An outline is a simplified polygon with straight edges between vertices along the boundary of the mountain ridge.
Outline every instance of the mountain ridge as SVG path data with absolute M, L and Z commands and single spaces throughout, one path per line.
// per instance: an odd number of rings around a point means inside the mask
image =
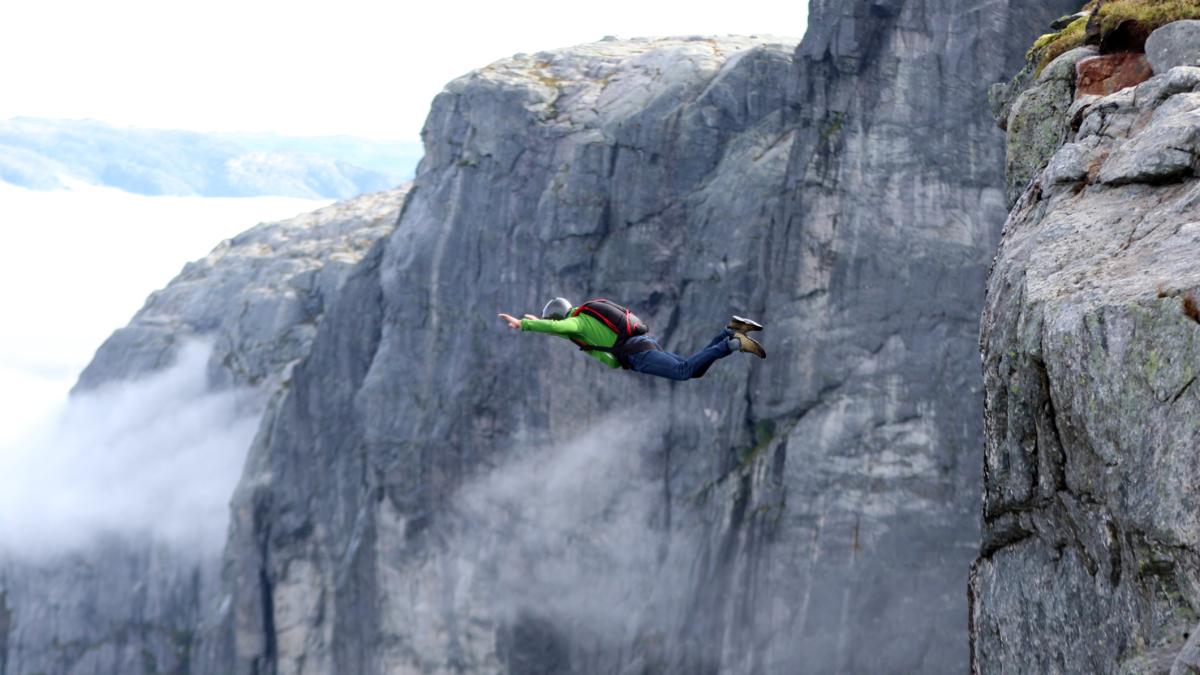
M 123 128 L 92 120 L 60 120 L 20 117 L 0 122 L 0 181 L 32 189 L 47 190 L 65 188 L 67 179 L 116 188 L 141 195 L 192 195 L 218 197 L 279 196 L 346 199 L 358 194 L 391 188 L 410 178 L 420 157 L 419 145 L 397 141 L 381 141 L 345 136 L 294 138 L 265 133 L 208 133 L 180 130 Z

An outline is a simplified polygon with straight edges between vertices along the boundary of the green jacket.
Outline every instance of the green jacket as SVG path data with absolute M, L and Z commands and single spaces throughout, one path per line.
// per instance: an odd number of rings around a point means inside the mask
M 575 341 L 581 341 L 586 345 L 600 347 L 611 347 L 616 343 L 617 334 L 594 317 L 581 315 L 560 320 L 525 319 L 521 320 L 521 330 L 551 334 Z M 611 368 L 620 368 L 620 364 L 611 353 L 599 351 L 587 351 L 588 355 L 600 361 Z

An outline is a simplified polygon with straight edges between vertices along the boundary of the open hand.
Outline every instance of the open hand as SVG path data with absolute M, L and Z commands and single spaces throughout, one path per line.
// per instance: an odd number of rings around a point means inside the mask
M 498 316 L 506 322 L 510 328 L 515 329 L 520 329 L 521 325 L 521 320 L 509 314 L 503 313 L 499 313 Z

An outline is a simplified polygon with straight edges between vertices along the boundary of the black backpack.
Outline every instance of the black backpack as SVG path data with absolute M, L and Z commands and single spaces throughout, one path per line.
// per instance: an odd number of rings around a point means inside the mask
M 595 299 L 584 303 L 571 312 L 572 317 L 586 314 L 599 320 L 618 335 L 613 347 L 600 347 L 588 345 L 579 340 L 575 340 L 582 351 L 600 351 L 612 354 L 623 369 L 630 369 L 629 354 L 658 349 L 654 342 L 647 340 L 634 345 L 626 345 L 628 338 L 648 333 L 648 327 L 634 314 L 629 309 L 605 299 Z
M 605 299 L 595 299 L 586 302 L 574 309 L 570 316 L 574 317 L 585 313 L 599 320 L 618 335 L 617 342 L 619 343 L 630 337 L 644 334 L 648 332 L 648 327 L 634 314 L 627 308 Z

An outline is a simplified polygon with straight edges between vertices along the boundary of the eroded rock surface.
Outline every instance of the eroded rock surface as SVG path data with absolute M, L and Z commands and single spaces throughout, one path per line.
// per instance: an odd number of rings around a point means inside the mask
M 1031 84 L 1023 86 L 1018 78 L 1009 87 L 1025 86 L 1009 106 L 995 111 L 1005 116 L 1001 127 L 1006 130 L 1006 195 L 1010 205 L 1014 204 L 1034 176 L 1040 172 L 1064 141 L 1067 133 L 1067 112 L 1075 97 L 1076 65 L 1096 55 L 1094 47 L 1081 47 L 1066 52 L 1047 65 Z M 1015 96 L 1010 92 L 1006 96 Z
M 1194 490 L 1200 478 L 1194 453 L 1200 436 L 1200 397 L 1194 384 L 1200 357 L 1200 271 L 1195 256 L 1200 239 L 1200 183 L 1196 175 L 1200 69 L 1179 66 L 1114 95 L 1081 98 L 1064 117 L 1069 139 L 1020 198 L 1010 216 L 989 283 L 981 336 L 986 392 L 986 439 L 983 548 L 971 575 L 973 664 L 980 673 L 1179 672 L 1194 661 L 1200 586 L 1200 502 Z

